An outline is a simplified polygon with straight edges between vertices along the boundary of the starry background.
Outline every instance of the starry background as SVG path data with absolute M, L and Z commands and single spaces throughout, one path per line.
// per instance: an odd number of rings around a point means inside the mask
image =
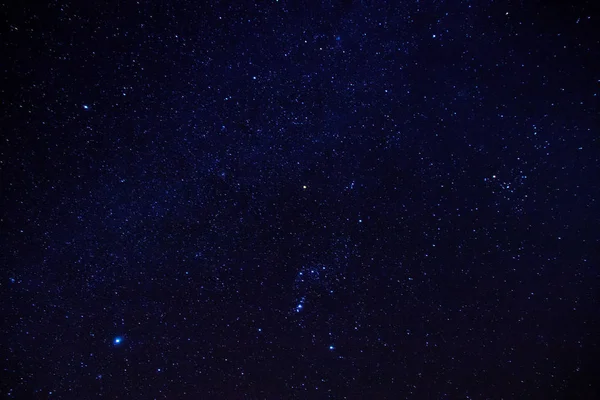
M 192 399 L 359 398 L 456 399 L 591 399 L 598 395 L 599 320 L 599 153 L 600 36 L 595 2 L 381 1 L 263 2 L 127 1 L 112 2 L 2 3 L 1 164 L 2 171 L 1 316 L 2 354 L 1 397 L 24 399 Z

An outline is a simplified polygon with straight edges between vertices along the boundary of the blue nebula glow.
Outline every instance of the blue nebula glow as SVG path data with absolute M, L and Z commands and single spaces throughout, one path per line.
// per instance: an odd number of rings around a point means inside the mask
M 115 345 L 118 345 L 122 343 L 122 337 L 115 337 L 113 341 L 114 346 Z

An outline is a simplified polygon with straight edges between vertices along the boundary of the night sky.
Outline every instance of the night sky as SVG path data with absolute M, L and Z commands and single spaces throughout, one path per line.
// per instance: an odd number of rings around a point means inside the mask
M 488 1 L 262 1 L 258 2 L 122 1 L 112 2 L 14 1 L 0 5 L 1 244 L 0 248 L 1 398 L 28 399 L 589 399 L 600 397 L 600 203 L 600 20 L 596 2 Z

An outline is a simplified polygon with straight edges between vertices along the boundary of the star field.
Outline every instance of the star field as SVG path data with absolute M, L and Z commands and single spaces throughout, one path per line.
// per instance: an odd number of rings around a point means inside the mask
M 280 0 L 251 3 L 179 1 L 57 2 L 2 5 L 1 177 L 1 398 L 25 399 L 598 399 L 600 218 L 599 71 L 598 9 L 593 2 L 355 1 L 294 2 Z

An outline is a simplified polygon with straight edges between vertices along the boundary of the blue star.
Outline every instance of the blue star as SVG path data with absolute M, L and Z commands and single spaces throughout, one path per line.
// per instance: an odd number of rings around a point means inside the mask
M 118 345 L 122 343 L 122 337 L 115 337 L 113 341 L 114 346 L 115 345 Z
M 83 105 L 83 107 L 85 110 L 89 110 L 89 106 L 87 105 Z
M 329 350 L 333 350 L 336 348 L 332 345 L 330 345 L 329 348 Z

